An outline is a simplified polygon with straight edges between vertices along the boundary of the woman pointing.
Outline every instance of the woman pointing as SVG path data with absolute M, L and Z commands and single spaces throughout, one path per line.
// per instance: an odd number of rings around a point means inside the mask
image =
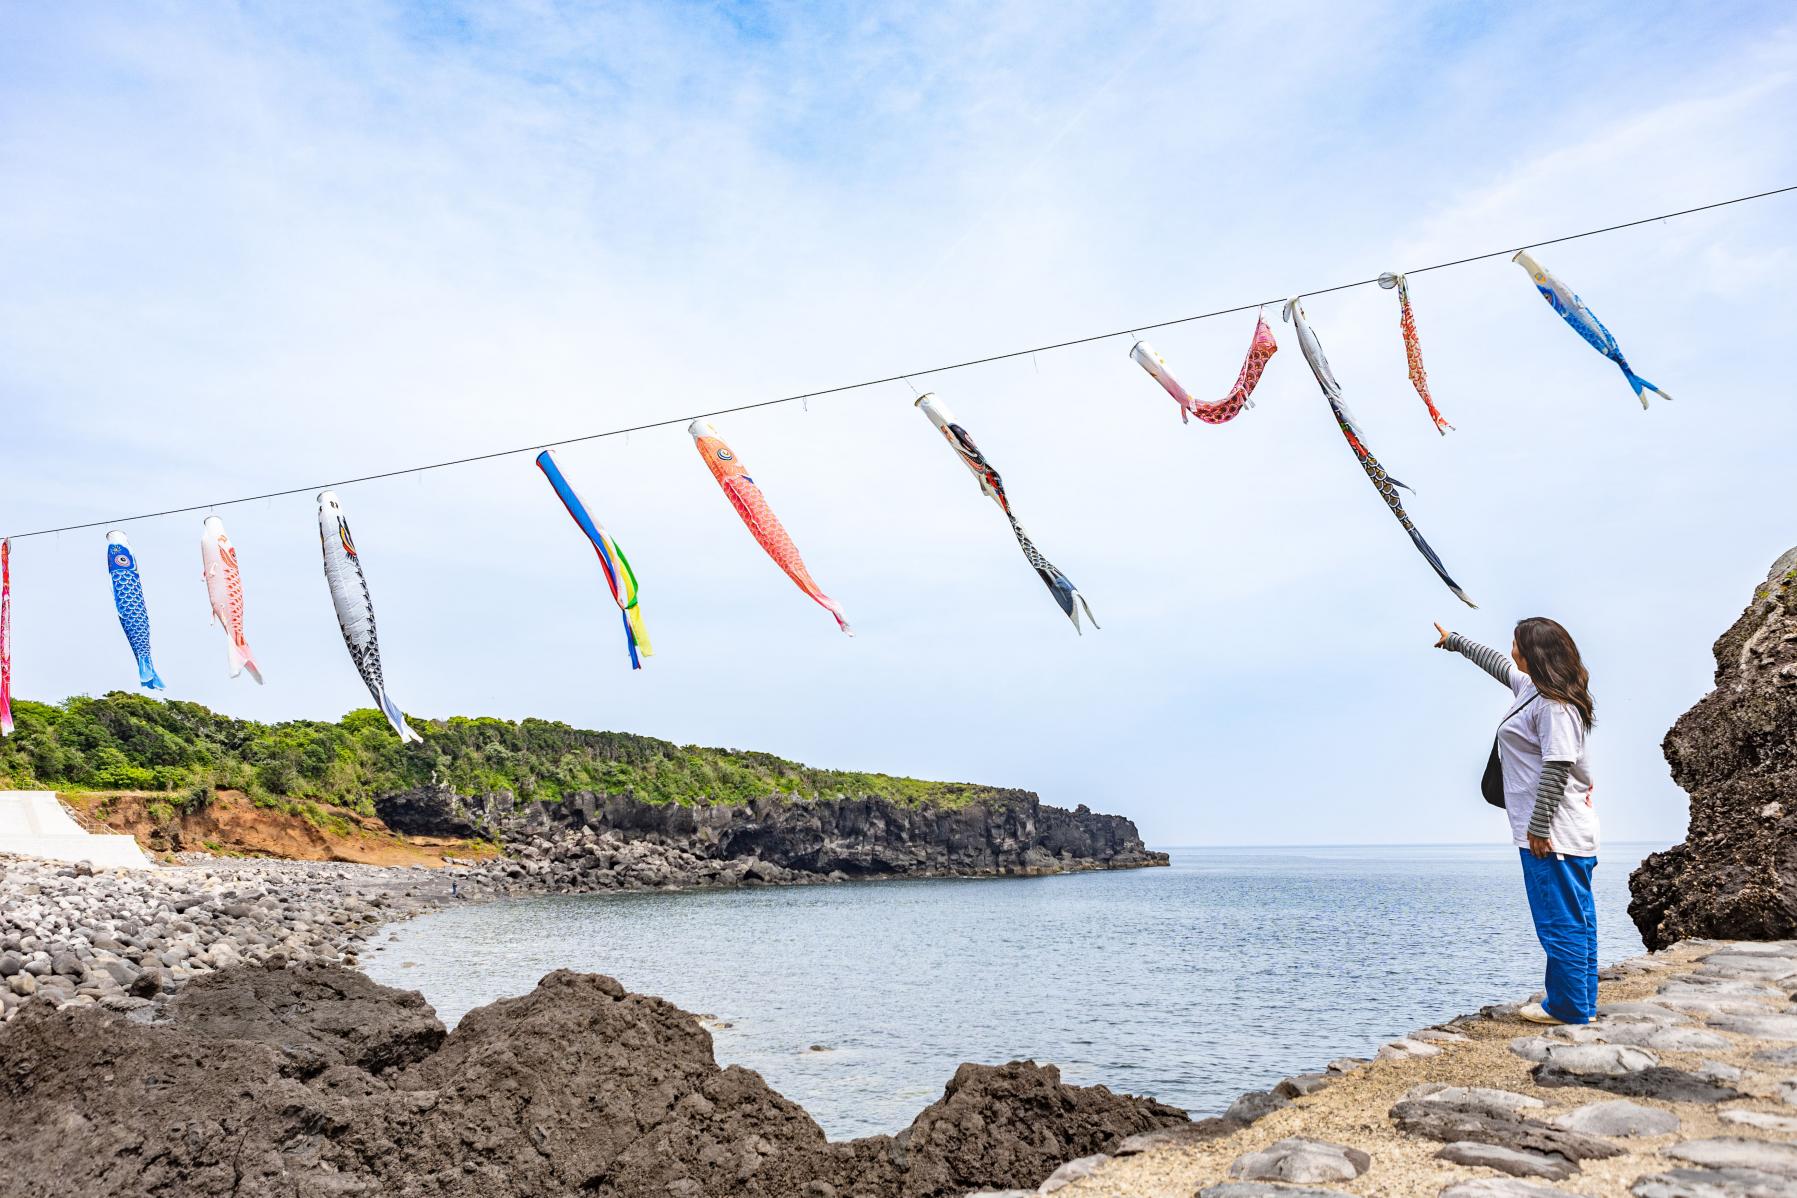
M 1527 895 L 1538 938 L 1547 956 L 1545 1000 L 1522 1007 L 1521 1017 L 1539 1023 L 1587 1023 L 1595 1016 L 1597 997 L 1596 915 L 1591 882 L 1598 849 L 1598 820 L 1591 802 L 1592 783 L 1585 759 L 1586 737 L 1595 720 L 1587 670 L 1569 633 L 1555 620 L 1534 616 L 1517 623 L 1509 656 L 1439 626 L 1436 647 L 1459 653 L 1511 689 L 1512 700 L 1497 733 L 1494 755 L 1502 774 L 1502 796 L 1515 846 L 1519 849 Z

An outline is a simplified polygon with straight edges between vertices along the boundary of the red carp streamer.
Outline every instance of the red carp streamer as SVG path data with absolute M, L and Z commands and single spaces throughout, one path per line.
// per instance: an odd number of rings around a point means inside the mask
M 699 453 L 743 522 L 767 554 L 803 592 L 830 612 L 844 633 L 853 635 L 841 604 L 825 593 L 812 578 L 794 543 L 739 460 L 708 422 L 697 419 L 688 427 Z
M 1163 358 L 1145 341 L 1135 342 L 1130 354 L 1180 406 L 1183 423 L 1193 416 L 1206 423 L 1219 425 L 1234 419 L 1245 408 L 1253 408 L 1252 395 L 1268 362 L 1278 347 L 1271 330 L 1262 316 L 1258 318 L 1249 350 L 1234 386 L 1222 400 L 1211 402 L 1197 400 L 1170 373 Z
M 1406 355 L 1409 378 L 1441 435 L 1454 429 L 1438 410 L 1430 394 L 1414 317 L 1408 294 L 1406 278 L 1402 274 L 1384 273 L 1377 280 L 1383 289 L 1397 289 L 1400 306 L 1400 320 Z

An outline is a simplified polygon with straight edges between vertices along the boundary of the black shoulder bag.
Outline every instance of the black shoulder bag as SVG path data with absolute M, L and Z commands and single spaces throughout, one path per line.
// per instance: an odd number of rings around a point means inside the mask
M 1488 804 L 1500 808 L 1505 808 L 1505 789 L 1497 737 L 1494 733 L 1494 740 L 1480 784 L 1481 793 Z M 1537 692 L 1531 694 L 1520 704 L 1509 712 L 1499 724 L 1499 733 L 1506 724 L 1539 696 Z

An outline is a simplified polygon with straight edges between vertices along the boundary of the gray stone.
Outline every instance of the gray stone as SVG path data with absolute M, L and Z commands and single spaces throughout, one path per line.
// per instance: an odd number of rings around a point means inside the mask
M 1669 1007 L 1690 1015 L 1714 1016 L 1723 1015 L 1762 1015 L 1768 1013 L 1765 1005 L 1733 996 L 1724 996 L 1715 998 L 1699 997 L 1666 997 L 1659 1000 Z
M 1276 1094 L 1293 1099 L 1314 1094 L 1327 1087 L 1333 1079 L 1331 1075 L 1324 1073 L 1303 1073 L 1284 1079 L 1273 1089 Z
M 1743 1073 L 1740 1068 L 1721 1062 L 1705 1059 L 1694 1072 L 1699 1076 L 1709 1080 L 1720 1082 L 1733 1082 L 1741 1080 Z
M 1797 1117 L 1743 1109 L 1732 1109 L 1718 1112 L 1719 1118 L 1725 1121 L 1772 1131 L 1787 1133 L 1797 1133 Z
M 1038 1193 L 1044 1195 L 1052 1193 L 1076 1181 L 1089 1177 L 1104 1163 L 1110 1159 L 1107 1154 L 1099 1153 L 1066 1162 L 1056 1169 L 1038 1188 Z
M 1709 1022 L 1710 1027 L 1768 1040 L 1797 1041 L 1797 1015 L 1763 1013 L 1755 1015 L 1728 1015 L 1712 1018 Z
M 1753 1054 L 1753 1060 L 1779 1065 L 1797 1065 L 1797 1047 L 1760 1050 Z
M 1626 1001 L 1600 1004 L 1597 1009 L 1597 1018 L 1626 1019 L 1672 1024 L 1686 1021 L 1670 1003 L 1643 1001 Z
M 1646 1107 L 1624 1100 L 1612 1100 L 1586 1104 L 1552 1120 L 1553 1125 L 1564 1129 L 1596 1135 L 1617 1137 L 1656 1136 L 1676 1132 L 1680 1126 L 1680 1118 L 1672 1112 Z
M 1675 1169 L 1638 1179 L 1629 1192 L 1637 1198 L 1795 1198 L 1797 1188 L 1787 1178 L 1749 1169 Z
M 85 975 L 86 971 L 80 959 L 72 953 L 64 952 L 55 955 L 52 959 L 52 971 L 58 975 L 78 979 Z
M 1354 1180 L 1370 1166 L 1371 1158 L 1367 1153 L 1350 1147 L 1300 1138 L 1289 1138 L 1275 1142 L 1263 1150 L 1242 1155 L 1230 1165 L 1229 1172 L 1232 1177 L 1244 1180 L 1282 1181 L 1303 1183 Z
M 1505 1090 L 1481 1087 L 1454 1086 L 1441 1083 L 1423 1083 L 1404 1093 L 1404 1100 L 1447 1103 L 1491 1112 L 1510 1113 L 1543 1108 L 1545 1104 L 1539 1099 Z
M 1763 1140 L 1731 1137 L 1695 1140 L 1670 1146 L 1662 1150 L 1665 1155 L 1706 1167 L 1721 1169 L 1745 1169 L 1797 1178 L 1797 1145 L 1778 1143 Z
M 1602 1139 L 1527 1118 L 1517 1113 L 1446 1102 L 1400 1100 L 1389 1113 L 1400 1132 L 1448 1143 L 1470 1141 L 1526 1151 L 1557 1154 L 1573 1162 L 1617 1156 L 1622 1150 Z
M 1252 1123 L 1275 1110 L 1289 1104 L 1289 1100 L 1279 1095 L 1264 1091 L 1251 1091 L 1243 1094 L 1226 1110 L 1224 1117 L 1247 1123 Z
M 1346 1074 L 1371 1062 L 1361 1058 L 1343 1057 L 1329 1061 L 1326 1067 L 1327 1072 L 1337 1074 Z
M 1207 1187 L 1199 1191 L 1196 1198 L 1342 1198 L 1347 1192 L 1334 1189 L 1303 1186 L 1299 1187 L 1255 1182 L 1227 1182 Z
M 1646 1039 L 1645 1046 L 1662 1051 L 1712 1051 L 1730 1048 L 1732 1043 L 1721 1035 L 1695 1027 L 1668 1027 L 1658 1029 Z
M 23 958 L 16 952 L 8 951 L 0 954 L 0 977 L 10 977 L 20 972 L 23 967 Z
M 1650 1051 L 1629 1046 L 1594 1044 L 1557 1044 L 1547 1048 L 1545 1064 L 1578 1077 L 1597 1076 L 1618 1076 L 1641 1071 L 1659 1064 L 1658 1058 Z
M 1439 1191 L 1439 1198 L 1579 1198 L 1570 1192 L 1541 1183 L 1525 1181 L 1514 1178 L 1482 1178 L 1475 1180 L 1455 1183 Z
M 1699 972 L 1706 975 L 1777 980 L 1797 975 L 1797 959 L 1773 955 L 1730 951 L 1703 957 L 1704 967 Z
M 7 978 L 8 987 L 13 994 L 23 997 L 31 997 L 37 990 L 37 979 L 30 973 L 21 971 Z
M 1467 1166 L 1489 1168 L 1518 1177 L 1537 1177 L 1561 1181 L 1576 1172 L 1576 1166 L 1561 1156 L 1474 1142 L 1455 1142 L 1447 1145 L 1435 1154 L 1437 1159 Z
M 1381 1046 L 1374 1056 L 1379 1060 L 1401 1060 L 1438 1055 L 1443 1050 L 1437 1045 L 1404 1037 L 1400 1037 Z
M 1509 1044 L 1510 1051 L 1526 1060 L 1539 1063 L 1547 1060 L 1548 1049 L 1557 1046 L 1557 1041 L 1540 1036 L 1513 1038 Z
M 1658 992 L 1661 997 L 1691 998 L 1758 997 L 1777 999 L 1783 997 L 1783 992 L 1775 986 L 1753 981 L 1692 975 L 1669 981 L 1660 987 Z

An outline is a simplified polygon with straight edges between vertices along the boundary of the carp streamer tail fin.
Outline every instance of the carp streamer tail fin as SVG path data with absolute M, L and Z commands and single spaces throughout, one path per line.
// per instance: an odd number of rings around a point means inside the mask
M 163 681 L 155 669 L 150 659 L 146 656 L 138 659 L 138 664 L 140 683 L 145 689 L 158 690 L 166 689 Z
M 1466 593 L 1450 576 L 1441 560 L 1417 529 L 1411 528 L 1410 533 L 1413 542 L 1442 582 L 1464 603 L 1471 608 L 1477 609 L 1478 605 Z
M 1674 398 L 1647 380 L 1637 375 L 1624 363 L 1618 363 L 1645 411 L 1649 406 L 1647 391 L 1658 395 L 1664 400 L 1670 401 Z
M 259 669 L 252 657 L 247 645 L 240 645 L 233 639 L 229 639 L 227 643 L 231 676 L 235 677 L 242 670 L 246 670 L 255 682 L 259 685 L 263 684 L 263 678 Z
M 402 712 L 383 688 L 376 695 L 377 702 L 396 733 L 400 736 L 402 743 L 422 743 L 422 737 L 409 727 Z
M 854 637 L 854 631 L 846 619 L 845 610 L 840 603 L 821 591 L 812 591 L 813 599 L 831 613 L 843 632 L 850 637 Z

